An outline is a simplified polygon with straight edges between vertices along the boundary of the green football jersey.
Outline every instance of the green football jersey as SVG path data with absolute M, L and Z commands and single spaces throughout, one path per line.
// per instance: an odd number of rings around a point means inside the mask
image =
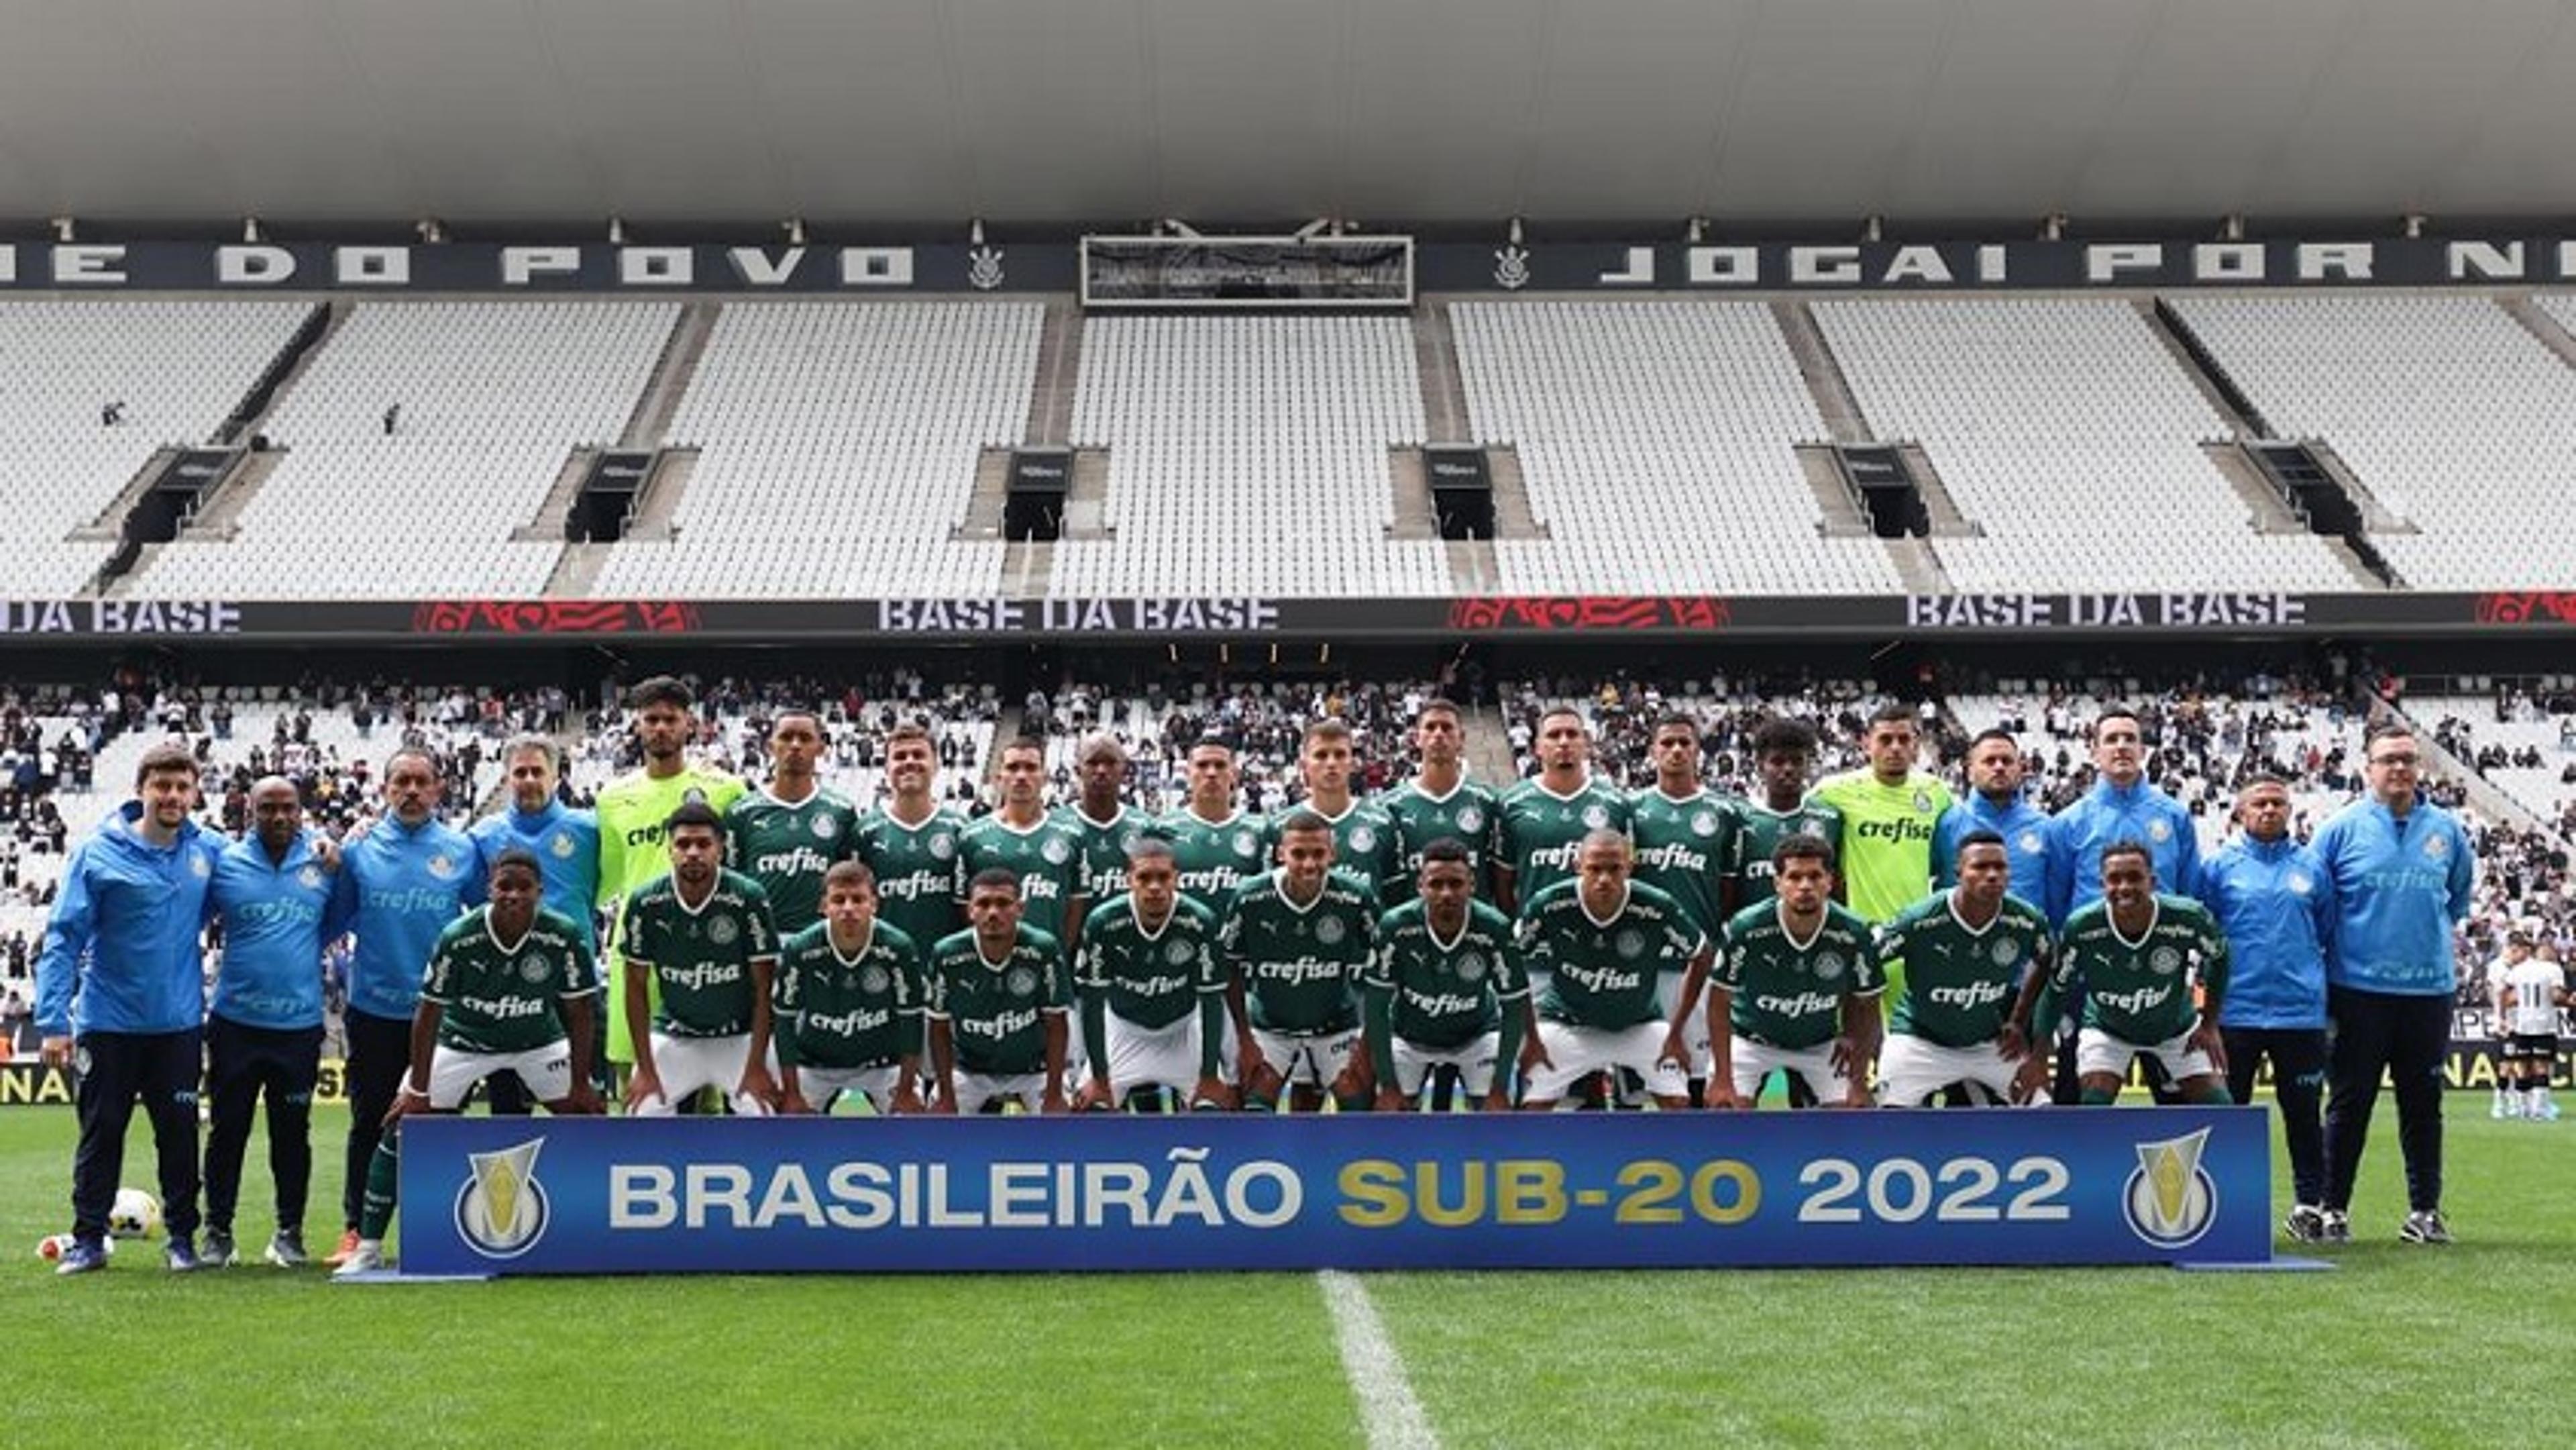
M 1296 1036 L 1347 1030 L 1358 1023 L 1358 986 L 1373 951 L 1379 910 L 1373 895 L 1351 878 L 1330 875 L 1316 898 L 1301 908 L 1290 901 L 1283 890 L 1284 871 L 1275 870 L 1249 879 L 1239 887 L 1222 923 L 1221 954 L 1229 978 L 1239 976 L 1245 984 L 1250 1022 L 1262 1030 Z
M 531 1051 L 563 1041 L 568 1034 L 559 1003 L 597 993 L 599 984 L 587 930 L 558 912 L 540 909 L 528 931 L 514 944 L 503 946 L 490 926 L 488 905 L 453 920 L 441 931 L 425 969 L 420 998 L 442 1008 L 437 1043 L 462 1053 L 509 1054 Z
M 2060 1000 L 2080 982 L 2085 992 L 2082 1025 L 2141 1046 L 2160 1043 L 2192 1030 L 2200 1012 L 2192 991 L 2196 980 L 2213 1001 L 2222 1001 L 2229 970 L 2228 944 L 2222 928 L 2201 903 L 2188 897 L 2156 893 L 2150 923 L 2141 938 L 2126 939 L 2114 925 L 2108 900 L 2097 900 L 2071 914 L 2061 934 L 2050 994 Z
M 1324 817 L 1332 827 L 1335 839 L 1334 870 L 1358 881 L 1382 898 L 1388 881 L 1398 875 L 1400 857 L 1397 830 L 1390 814 L 1375 802 L 1353 798 L 1340 817 Z M 1270 817 L 1264 824 L 1264 859 L 1276 861 L 1281 827 L 1289 812 Z
M 1076 984 L 1086 998 L 1100 996 L 1109 1012 L 1128 1022 L 1149 1029 L 1168 1027 L 1195 1011 L 1207 997 L 1224 993 L 1226 984 L 1219 958 L 1220 925 L 1212 911 L 1183 896 L 1160 929 L 1149 934 L 1141 925 L 1131 897 L 1120 892 L 1091 910 L 1077 955 Z
M 1705 791 L 1680 799 L 1666 795 L 1660 787 L 1648 787 L 1633 796 L 1631 831 L 1636 844 L 1634 878 L 1677 899 L 1703 932 L 1714 938 L 1724 927 L 1723 884 L 1735 860 L 1735 838 L 1740 829 L 1739 802 Z
M 1082 894 L 1093 904 L 1127 892 L 1127 849 L 1138 837 L 1152 829 L 1154 822 L 1146 813 L 1122 803 L 1114 816 L 1106 822 L 1094 821 L 1076 804 L 1059 808 L 1056 816 L 1081 834 L 1080 879 Z
M 1538 981 L 1537 1012 L 1541 1017 L 1579 1026 L 1618 1029 L 1663 1019 L 1657 1000 L 1658 978 L 1664 972 L 1683 970 L 1709 943 L 1689 913 L 1675 898 L 1633 879 L 1620 909 L 1605 919 L 1595 919 L 1581 897 L 1579 880 L 1555 883 L 1527 904 L 1517 926 L 1526 970 Z
M 1456 839 L 1468 849 L 1478 898 L 1490 895 L 1491 875 L 1488 861 L 1492 827 L 1497 815 L 1495 793 L 1480 784 L 1463 778 L 1444 796 L 1429 795 L 1418 779 L 1382 793 L 1377 800 L 1394 824 L 1397 840 L 1396 869 L 1381 887 L 1382 900 L 1392 908 L 1414 899 L 1424 846 L 1439 839 Z
M 758 880 L 769 894 L 774 923 L 783 939 L 821 920 L 824 876 L 833 864 L 854 855 L 858 814 L 845 798 L 821 788 L 799 803 L 786 803 L 765 789 L 745 793 L 727 811 L 726 865 Z
M 1757 802 L 1746 801 L 1741 804 L 1732 871 L 1736 884 L 1739 909 L 1771 900 L 1775 898 L 1773 854 L 1781 840 L 1796 834 L 1816 834 L 1833 846 L 1838 858 L 1842 849 L 1843 819 L 1838 809 L 1811 796 L 1792 812 L 1776 812 Z
M 1454 1050 L 1497 1028 L 1502 1011 L 1518 1012 L 1532 990 L 1520 964 L 1520 949 L 1511 919 L 1485 901 L 1470 901 L 1467 918 L 1456 937 L 1445 942 L 1431 929 L 1425 905 L 1417 899 L 1385 913 L 1380 920 L 1378 948 L 1363 985 L 1390 993 L 1392 1036 L 1432 1050 Z
M 1838 809 L 1843 819 L 1839 869 L 1845 902 L 1866 921 L 1885 922 L 1923 898 L 1932 888 L 1932 852 L 1937 823 L 1954 799 L 1947 785 L 1935 776 L 1917 771 L 1897 785 L 1883 784 L 1867 767 L 1830 777 L 1816 785 L 1815 798 Z
M 955 899 L 962 911 L 969 897 L 969 882 L 983 871 L 997 868 L 1010 870 L 1020 878 L 1023 924 L 1059 942 L 1066 939 L 1070 908 L 1082 878 L 1082 833 L 1055 816 L 1044 816 L 1030 828 L 1016 828 L 995 813 L 970 822 L 959 836 L 954 887 Z
M 593 809 L 600 830 L 600 865 L 596 904 L 604 911 L 671 870 L 664 827 L 668 816 L 682 804 L 695 799 L 722 813 L 747 790 L 740 778 L 690 763 L 673 776 L 657 780 L 638 768 L 602 787 Z M 614 1062 L 634 1061 L 627 1020 L 621 1006 L 608 1012 L 607 1057 Z M 610 977 L 620 976 L 619 939 L 624 918 L 622 910 L 612 918 L 607 955 Z M 649 984 L 649 994 L 658 1005 L 659 981 Z
M 1712 984 L 1733 992 L 1729 1027 L 1738 1036 L 1774 1047 L 1799 1051 L 1824 1045 L 1838 1035 L 1842 996 L 1874 996 L 1885 990 L 1875 954 L 1872 925 L 1844 906 L 1830 901 L 1814 934 L 1802 943 L 1789 932 L 1776 900 L 1745 908 L 1730 919 Z
M 883 807 L 862 817 L 857 826 L 856 856 L 874 872 L 879 898 L 879 916 L 918 944 L 936 943 L 964 925 L 955 897 L 955 864 L 965 819 L 939 807 L 919 823 L 907 826 Z
M 2048 955 L 2049 937 L 2045 918 L 2028 904 L 2007 895 L 1995 919 L 1973 931 L 1958 917 L 1952 892 L 1944 890 L 1917 903 L 1877 930 L 1877 956 L 1883 973 L 1892 961 L 1907 963 L 1902 985 L 1896 988 L 1890 1030 L 1950 1048 L 1974 1047 L 1996 1041 L 2009 1017 L 2024 975 Z
M 934 946 L 928 976 L 928 1017 L 949 1022 L 956 1066 L 962 1070 L 990 1076 L 1018 1076 L 1046 1071 L 1044 1015 L 1067 1013 L 1070 1005 L 1069 977 L 1058 941 L 1052 936 L 1023 924 L 1011 949 L 997 962 L 987 962 L 971 928 L 952 934 Z
M 925 991 L 920 948 L 910 937 L 880 918 L 872 922 L 868 937 L 855 952 L 845 956 L 831 937 L 829 922 L 818 922 L 785 938 L 773 986 L 774 1036 L 782 1064 L 837 1070 L 885 1067 L 918 1050 L 922 1037 Z
M 764 890 L 751 876 L 722 869 L 707 899 L 693 910 L 681 901 L 675 880 L 667 874 L 629 894 L 620 922 L 625 965 L 644 968 L 659 988 L 660 1001 L 651 1018 L 652 1030 L 672 1037 L 722 1037 L 751 1031 L 756 997 L 753 964 L 777 961 L 778 941 Z
M 1513 872 L 1514 904 L 1524 907 L 1547 888 L 1573 877 L 1581 838 L 1596 828 L 1628 832 L 1631 825 L 1629 801 L 1620 790 L 1596 777 L 1567 797 L 1552 793 L 1534 777 L 1517 782 L 1502 792 L 1497 805 L 1491 850 L 1495 864 Z
M 1266 852 L 1261 821 L 1239 810 L 1221 822 L 1208 822 L 1185 808 L 1162 817 L 1158 827 L 1173 847 L 1181 892 L 1223 916 L 1243 882 L 1264 873 L 1272 860 Z

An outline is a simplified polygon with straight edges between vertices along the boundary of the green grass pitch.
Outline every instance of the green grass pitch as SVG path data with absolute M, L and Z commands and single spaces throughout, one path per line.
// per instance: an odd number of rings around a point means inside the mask
M 0 1110 L 0 1283 L 11 1300 L 6 1441 L 15 1447 L 131 1440 L 165 1445 L 730 1444 L 1307 1447 L 1367 1443 L 1324 1299 L 1312 1275 L 665 1278 L 351 1288 L 252 1264 L 184 1279 L 161 1270 L 156 1245 L 129 1245 L 106 1274 L 58 1283 L 33 1248 L 66 1223 L 72 1115 L 60 1107 Z M 2489 1121 L 2484 1093 L 2449 1100 L 2451 1248 L 2404 1248 L 2391 1106 L 2385 1102 L 2340 1269 L 2324 1274 L 2185 1274 L 2163 1269 L 1371 1274 L 1363 1280 L 1438 1441 L 1449 1446 L 1808 1445 L 2362 1446 L 2484 1444 L 2515 1417 L 2498 1379 L 2576 1369 L 2576 1127 Z M 314 1246 L 328 1244 L 344 1118 L 327 1108 L 318 1120 Z M 269 1232 L 263 1144 L 253 1142 L 239 1237 L 254 1252 Z M 125 1181 L 150 1185 L 148 1134 L 137 1117 Z

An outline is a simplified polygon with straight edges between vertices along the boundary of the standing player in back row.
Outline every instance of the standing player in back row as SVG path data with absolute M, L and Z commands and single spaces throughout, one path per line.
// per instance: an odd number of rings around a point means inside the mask
M 1616 787 L 1593 777 L 1591 731 L 1582 713 L 1570 706 L 1549 708 L 1538 720 L 1538 773 L 1502 791 L 1494 824 L 1493 849 L 1497 906 L 1514 915 L 1548 887 L 1573 878 L 1581 842 L 1590 832 L 1606 830 L 1629 835 L 1633 813 L 1627 796 Z
M 1844 822 L 1841 810 L 1809 793 L 1818 746 L 1816 733 L 1806 722 L 1788 717 L 1772 717 L 1756 728 L 1749 743 L 1757 785 L 1755 798 L 1744 802 L 1731 873 L 1736 911 L 1774 897 L 1774 854 L 1780 841 L 1794 835 L 1813 835 L 1839 855 L 1842 848 Z
M 1415 778 L 1383 792 L 1378 801 L 1394 823 L 1397 841 L 1397 869 L 1384 885 L 1382 900 L 1390 909 L 1412 899 L 1424 861 L 1424 849 L 1434 840 L 1455 840 L 1467 849 L 1469 866 L 1479 898 L 1490 894 L 1490 872 L 1486 849 L 1497 810 L 1495 792 L 1468 777 L 1463 760 L 1464 740 L 1460 712 L 1454 703 L 1436 697 L 1422 705 L 1413 724 L 1413 742 L 1421 764 Z
M 1886 923 L 1928 895 L 1934 880 L 1934 841 L 1939 823 L 1954 801 L 1940 777 L 1916 768 L 1920 743 L 1916 718 L 1909 707 L 1892 700 L 1871 713 L 1863 739 L 1867 765 L 1829 778 L 1816 786 L 1815 797 L 1839 810 L 1845 823 L 1838 864 L 1844 899 L 1856 914 L 1873 925 Z M 1902 962 L 1883 962 L 1890 989 L 1902 989 Z
M 855 858 L 872 868 L 880 916 L 925 951 L 963 925 L 955 893 L 955 864 L 966 821 L 940 804 L 934 793 L 936 749 L 926 728 L 909 722 L 890 731 L 885 742 L 886 776 L 893 789 L 889 801 L 860 819 Z
M 1200 739 L 1188 752 L 1188 795 L 1181 809 L 1167 814 L 1160 823 L 1161 832 L 1172 843 L 1182 893 L 1222 916 L 1242 883 L 1262 873 L 1266 860 L 1262 822 L 1242 810 L 1236 800 L 1238 769 L 1233 749 L 1221 739 L 1209 737 Z
M 1655 723 L 1650 749 L 1656 772 L 1655 784 L 1636 793 L 1631 802 L 1636 858 L 1635 880 L 1673 896 L 1712 944 L 1717 941 L 1731 912 L 1732 892 L 1728 877 L 1735 858 L 1741 818 L 1737 802 L 1711 794 L 1700 782 L 1701 740 L 1697 722 L 1686 714 L 1667 714 Z M 1698 1003 L 1681 1001 L 1685 975 L 1677 966 L 1661 975 L 1658 996 L 1660 1011 L 1685 1023 L 1692 1054 L 1687 1062 L 1693 1102 L 1702 1095 L 1713 1054 Z
M 674 810 L 665 827 L 672 870 L 628 896 L 619 927 L 624 948 L 622 1009 L 638 1052 L 628 1098 L 632 1116 L 669 1116 L 680 1102 L 709 1087 L 727 1095 L 736 1115 L 766 1116 L 774 1089 L 767 1065 L 773 1029 L 772 1002 L 779 949 L 765 893 L 751 877 L 722 868 L 724 825 L 714 809 L 692 801 Z M 659 1005 L 653 1005 L 651 986 L 659 986 Z
M 1301 738 L 1299 769 L 1307 794 L 1302 806 L 1325 821 L 1335 834 L 1334 869 L 1354 878 L 1381 897 L 1387 882 L 1399 875 L 1401 852 L 1393 819 L 1379 803 L 1357 799 L 1350 789 L 1355 764 L 1352 729 L 1339 718 L 1325 718 L 1307 724 Z M 1267 839 L 1275 850 L 1277 835 L 1275 825 Z
M 1020 880 L 1020 922 L 1057 945 L 1068 957 L 1077 946 L 1086 903 L 1083 896 L 1085 832 L 1064 816 L 1050 812 L 1044 804 L 1045 747 L 1039 739 L 1025 735 L 1001 747 L 996 767 L 1002 796 L 995 812 L 969 823 L 959 838 L 955 895 L 961 911 L 967 907 L 971 882 L 987 870 L 1009 870 Z M 1077 1072 L 1088 1058 L 1079 1016 L 1069 1014 L 1065 1024 L 1068 1037 L 1065 1062 Z M 1070 1082 L 1059 1085 L 1068 1094 L 1079 1086 Z M 1070 961 L 1064 964 L 1066 981 L 1070 980 Z
M 1154 825 L 1149 815 L 1122 799 L 1130 768 L 1127 753 L 1115 736 L 1095 733 L 1081 742 L 1077 757 L 1077 800 L 1058 809 L 1057 816 L 1079 833 L 1082 845 L 1077 891 L 1094 906 L 1128 890 L 1129 855 L 1139 838 Z
M 746 790 L 742 780 L 692 763 L 686 753 L 695 729 L 694 697 L 688 686 L 671 676 L 655 676 L 637 683 L 625 700 L 643 762 L 639 768 L 602 788 L 594 805 L 601 843 L 597 906 L 615 922 L 623 921 L 621 904 L 630 894 L 673 869 L 665 834 L 667 820 L 683 803 L 698 802 L 720 815 Z M 636 1060 L 628 1015 L 622 1010 L 610 1010 L 606 1057 L 614 1065 L 632 1065 Z M 621 944 L 613 929 L 605 978 L 616 983 L 625 980 L 618 954 Z M 648 1001 L 658 1001 L 659 983 L 647 980 Z
M 745 792 L 725 811 L 727 866 L 758 881 L 769 897 L 774 924 L 782 939 L 821 921 L 824 878 L 834 863 L 853 857 L 858 816 L 847 799 L 821 786 L 815 771 L 825 745 L 818 715 L 807 709 L 785 709 L 775 715 L 769 740 L 773 776 L 766 787 Z

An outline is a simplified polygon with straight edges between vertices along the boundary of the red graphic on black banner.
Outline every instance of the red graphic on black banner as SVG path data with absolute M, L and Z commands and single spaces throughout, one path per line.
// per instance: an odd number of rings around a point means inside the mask
M 1645 597 L 1607 596 L 1518 596 L 1459 599 L 1449 605 L 1449 627 L 1454 630 L 1499 631 L 1608 631 L 1653 629 L 1722 630 L 1728 626 L 1731 608 L 1727 599 L 1701 596 Z
M 2540 620 L 2576 624 L 2576 592 L 2524 591 L 2520 592 L 2491 592 L 2477 596 L 2475 618 L 2481 624 L 2517 624 Z
M 701 627 L 696 605 L 676 601 L 614 601 L 560 600 L 556 601 L 430 601 L 414 608 L 411 627 L 413 633 L 504 635 L 582 635 L 638 633 L 691 633 Z

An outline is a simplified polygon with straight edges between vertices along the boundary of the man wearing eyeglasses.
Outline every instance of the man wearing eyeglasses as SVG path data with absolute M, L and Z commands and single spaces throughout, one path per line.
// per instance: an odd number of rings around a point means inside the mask
M 2348 1209 L 2382 1073 L 2393 1078 L 2410 1210 L 2399 1233 L 2403 1243 L 2442 1244 L 2452 1241 L 2441 1212 L 2442 1097 L 2455 977 L 2452 929 L 2469 911 L 2474 873 L 2471 842 L 2455 816 L 2427 800 L 2420 787 L 2421 748 L 2409 728 L 2392 722 L 2372 726 L 2365 749 L 2367 791 L 2322 826 L 2310 846 L 2332 882 L 2335 912 L 2326 941 L 2332 1043 L 2325 1161 L 2324 1242 L 2349 1241 Z

